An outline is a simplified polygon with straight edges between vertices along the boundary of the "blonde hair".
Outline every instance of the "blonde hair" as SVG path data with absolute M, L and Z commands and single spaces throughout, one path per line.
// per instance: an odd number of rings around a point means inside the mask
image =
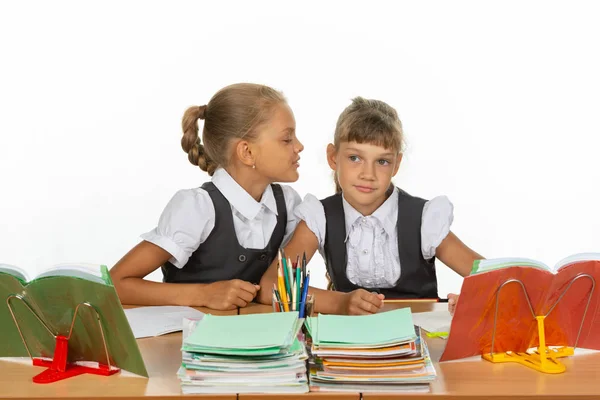
M 381 146 L 399 153 L 402 151 L 403 133 L 401 122 L 395 109 L 383 101 L 356 97 L 352 102 L 340 115 L 337 122 L 334 137 L 334 145 L 337 152 L 341 142 L 348 142 L 367 143 Z M 337 179 L 337 175 L 333 175 L 336 187 L 336 193 L 341 193 L 342 190 Z
M 188 158 L 191 163 L 198 166 L 212 176 L 217 167 L 229 164 L 229 144 L 234 139 L 244 139 L 252 141 L 256 139 L 256 128 L 267 121 L 274 106 L 286 101 L 282 93 L 267 86 L 248 83 L 238 83 L 226 87 L 218 91 L 206 105 L 190 107 L 186 110 L 182 119 L 183 136 L 181 140 L 182 149 L 188 154 Z M 198 120 L 204 120 L 201 141 L 199 136 Z

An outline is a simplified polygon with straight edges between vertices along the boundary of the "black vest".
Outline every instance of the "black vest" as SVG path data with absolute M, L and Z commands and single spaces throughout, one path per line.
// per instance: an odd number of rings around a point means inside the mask
M 363 289 L 384 294 L 387 299 L 400 298 L 438 298 L 437 285 L 434 258 L 427 260 L 423 258 L 421 248 L 421 224 L 423 208 L 427 200 L 411 196 L 399 189 L 398 198 L 398 206 L 397 231 L 399 256 L 401 267 L 401 273 L 395 287 L 378 289 L 370 288 Z M 348 280 L 346 272 L 347 258 L 345 219 L 342 195 L 337 194 L 321 200 L 324 208 L 326 220 L 326 234 L 324 248 L 326 268 L 335 290 L 346 292 L 361 288 Z
M 215 211 L 215 225 L 208 237 L 191 256 L 185 266 L 181 269 L 168 262 L 162 266 L 163 282 L 178 283 L 211 283 L 224 280 L 239 279 L 258 284 L 262 276 L 275 257 L 284 237 L 287 221 L 287 211 L 282 188 L 276 184 L 271 185 L 277 206 L 277 223 L 267 245 L 264 249 L 246 249 L 239 244 L 235 231 L 231 206 L 227 200 L 212 182 L 207 182 L 201 187 L 208 192 L 214 205 Z

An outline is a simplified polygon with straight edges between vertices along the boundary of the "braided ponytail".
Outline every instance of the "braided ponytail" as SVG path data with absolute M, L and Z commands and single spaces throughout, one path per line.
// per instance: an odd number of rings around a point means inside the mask
M 188 160 L 194 165 L 199 166 L 202 170 L 207 172 L 211 177 L 217 166 L 210 158 L 207 154 L 201 141 L 199 135 L 198 120 L 204 120 L 206 116 L 206 111 L 207 105 L 201 106 L 192 106 L 185 111 L 182 121 L 183 136 L 181 140 L 182 150 L 188 154 Z

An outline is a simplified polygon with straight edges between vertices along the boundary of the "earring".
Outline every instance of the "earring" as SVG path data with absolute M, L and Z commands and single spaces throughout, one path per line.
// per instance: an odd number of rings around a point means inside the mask
M 256 168 L 254 163 L 253 162 L 252 168 L 255 169 Z

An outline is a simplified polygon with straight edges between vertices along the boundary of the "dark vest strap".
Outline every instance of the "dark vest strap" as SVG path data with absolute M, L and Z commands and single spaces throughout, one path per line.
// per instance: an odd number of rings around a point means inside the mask
M 399 188 L 397 230 L 399 255 L 401 266 L 401 272 L 400 277 L 389 296 L 412 298 L 438 298 L 436 273 L 435 268 L 435 257 L 430 260 L 425 260 L 422 255 L 421 244 L 421 230 L 423 210 L 426 200 L 410 195 Z
M 343 202 L 342 195 L 339 193 L 322 200 L 321 201 L 323 205 L 326 218 L 326 233 L 324 246 L 325 260 L 326 268 L 334 290 L 347 292 L 353 290 L 358 287 L 349 281 L 346 274 L 347 256 L 346 245 L 345 240 L 346 236 L 345 221 L 345 215 L 343 209 Z

